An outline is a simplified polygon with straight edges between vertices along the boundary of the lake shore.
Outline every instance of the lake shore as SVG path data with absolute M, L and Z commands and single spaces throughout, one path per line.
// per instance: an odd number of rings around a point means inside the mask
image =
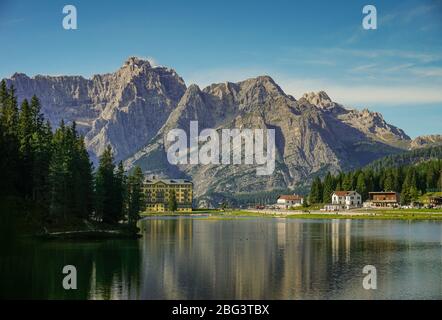
M 290 218 L 291 219 L 367 219 L 390 220 L 442 220 L 442 209 L 364 209 L 348 210 L 333 212 L 328 212 L 317 210 L 291 210 L 249 209 L 244 210 L 216 211 L 212 210 L 204 211 L 196 211 L 192 213 L 145 213 L 140 218 L 149 217 L 181 216 L 192 217 L 206 217 L 212 219 L 222 219 L 246 217 Z
M 114 224 L 100 223 L 83 220 L 73 220 L 51 226 L 47 225 L 31 231 L 27 232 L 29 236 L 43 240 L 95 240 L 118 239 L 137 239 L 141 236 L 139 228 L 134 225 L 122 224 L 123 223 Z
M 138 232 L 126 230 L 116 229 L 111 229 L 107 230 L 78 230 L 68 231 L 52 232 L 37 234 L 34 237 L 45 240 L 93 240 L 116 239 L 137 239 L 141 237 L 141 236 Z

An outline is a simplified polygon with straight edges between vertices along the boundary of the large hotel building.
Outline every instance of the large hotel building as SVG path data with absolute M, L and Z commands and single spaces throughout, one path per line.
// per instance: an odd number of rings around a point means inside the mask
M 146 207 L 146 212 L 164 212 L 168 211 L 168 204 L 170 196 L 175 193 L 177 204 L 177 211 L 182 211 L 186 212 L 192 211 L 193 191 L 193 184 L 191 181 L 183 179 L 145 179 L 143 186 L 143 190 L 145 195 Z

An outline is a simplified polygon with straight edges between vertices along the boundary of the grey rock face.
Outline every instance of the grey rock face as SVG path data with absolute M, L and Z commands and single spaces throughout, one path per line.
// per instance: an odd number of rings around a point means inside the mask
M 94 161 L 109 143 L 112 147 L 117 160 L 122 160 L 130 156 L 149 141 L 163 125 L 170 113 L 176 106 L 186 89 L 184 81 L 172 69 L 161 67 L 152 67 L 148 62 L 131 56 L 117 72 L 103 75 L 95 75 L 91 79 L 75 76 L 63 76 L 59 77 L 45 76 L 38 76 L 30 78 L 23 74 L 15 74 L 7 81 L 8 85 L 12 85 L 16 88 L 19 101 L 31 97 L 34 93 L 41 100 L 45 116 L 57 127 L 62 118 L 67 122 L 76 121 L 81 131 L 85 136 L 85 142 Z
M 361 166 L 379 157 L 400 151 L 394 144 L 399 141 L 410 140 L 401 130 L 385 123 L 380 115 L 366 111 L 349 110 L 334 102 L 323 92 L 305 95 L 298 101 L 284 92 L 268 75 L 235 83 L 214 84 L 201 90 L 195 85 L 190 86 L 165 124 L 158 133 L 152 142 L 138 152 L 125 163 L 129 167 L 139 164 L 146 173 L 159 176 L 178 175 L 195 179 L 195 196 L 204 197 L 207 193 L 220 192 L 244 192 L 268 190 L 275 188 L 295 187 L 307 182 L 315 175 L 321 175 L 328 171 L 336 172 Z M 167 160 L 166 152 L 171 144 L 166 139 L 167 133 L 172 129 L 179 128 L 189 133 L 190 120 L 199 122 L 199 129 L 212 128 L 219 130 L 228 128 L 275 129 L 276 157 L 276 167 L 274 173 L 268 176 L 256 176 L 256 165 L 170 165 Z M 383 136 L 388 133 L 389 140 Z
M 413 140 L 410 145 L 409 149 L 415 149 L 433 146 L 438 146 L 442 145 L 442 135 L 424 135 L 426 136 L 421 136 L 414 139 Z
M 79 128 L 85 133 L 91 127 L 93 120 L 97 118 L 102 111 L 103 107 L 98 96 L 91 92 L 92 81 L 79 76 L 44 76 L 38 75 L 32 78 L 22 73 L 15 73 L 10 79 L 6 79 L 7 85 L 15 87 L 19 102 L 26 98 L 30 99 L 33 94 L 37 95 L 41 102 L 43 112 L 52 125 L 57 126 L 63 118 L 66 122 L 76 120 Z
M 235 83 L 229 82 L 214 84 L 202 89 L 195 85 L 187 86 L 174 70 L 163 67 L 152 67 L 148 61 L 132 57 L 115 73 L 96 75 L 89 79 L 76 76 L 38 76 L 31 78 L 23 74 L 15 74 L 6 82 L 15 86 L 20 101 L 35 94 L 41 99 L 44 114 L 54 124 L 58 124 L 62 118 L 67 122 L 75 120 L 86 139 L 87 146 L 94 162 L 108 144 L 113 147 L 117 160 L 125 160 L 126 169 L 139 164 L 146 174 L 162 177 L 189 178 L 195 180 L 195 195 L 201 199 L 213 193 L 262 191 L 277 188 L 296 187 L 308 183 L 316 175 L 324 175 L 327 171 L 336 172 L 360 167 L 377 158 L 404 150 L 440 143 L 442 136 L 429 136 L 412 140 L 400 129 L 387 123 L 379 113 L 349 109 L 334 101 L 324 92 L 306 93 L 298 100 L 287 94 L 267 75 Z M 206 128 L 221 129 L 275 129 L 276 161 L 274 174 L 267 176 L 256 176 L 256 165 L 241 164 L 229 165 L 192 165 L 188 164 L 172 165 L 168 162 L 166 153 L 172 142 L 166 141 L 167 133 L 173 129 L 183 129 L 188 135 L 190 121 L 198 121 L 200 131 Z

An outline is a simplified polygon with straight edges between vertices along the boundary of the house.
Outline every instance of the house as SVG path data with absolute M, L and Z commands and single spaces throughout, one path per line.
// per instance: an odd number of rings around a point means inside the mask
M 187 212 L 192 211 L 193 193 L 193 184 L 191 181 L 183 179 L 146 179 L 143 184 L 143 189 L 145 197 L 146 211 L 149 212 L 164 212 L 168 211 L 168 203 L 171 196 L 175 194 L 177 205 L 177 211 L 182 211 Z
M 336 211 L 342 209 L 350 209 L 360 207 L 362 203 L 362 198 L 360 194 L 355 191 L 335 191 L 332 195 L 332 204 L 326 205 L 325 208 L 328 211 Z
M 389 192 L 369 192 L 369 199 L 365 202 L 364 202 L 363 206 L 368 208 L 383 207 L 398 207 L 400 204 L 400 197 L 399 193 L 391 191 Z
M 433 196 L 429 197 L 429 202 L 432 208 L 433 207 L 438 207 L 442 206 L 442 196 Z
M 303 205 L 304 201 L 304 197 L 294 194 L 296 195 L 282 195 L 278 197 L 277 201 L 277 205 L 279 208 L 286 209 Z

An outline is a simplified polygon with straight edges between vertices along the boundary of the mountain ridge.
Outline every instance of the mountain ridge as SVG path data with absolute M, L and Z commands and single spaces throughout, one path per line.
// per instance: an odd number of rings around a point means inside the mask
M 380 157 L 424 146 L 442 144 L 442 136 L 438 135 L 419 137 L 413 140 L 402 130 L 386 122 L 380 113 L 363 110 L 349 109 L 331 99 L 325 91 L 304 93 L 298 100 L 288 94 L 269 76 L 265 75 L 236 82 L 214 83 L 202 89 L 194 84 L 187 87 L 184 81 L 173 69 L 165 67 L 154 67 L 146 60 L 130 57 L 117 72 L 91 76 L 88 80 L 80 76 L 36 76 L 31 78 L 21 73 L 14 74 L 10 79 L 6 79 L 8 85 L 15 85 L 18 98 L 22 100 L 36 94 L 41 100 L 44 113 L 54 124 L 63 118 L 67 121 L 76 121 L 85 137 L 86 145 L 94 162 L 108 144 L 112 146 L 117 160 L 125 160 L 126 169 L 139 164 L 147 174 L 162 176 L 182 176 L 197 181 L 195 194 L 200 197 L 212 191 L 243 192 L 247 190 L 265 190 L 290 187 L 307 182 L 316 175 L 320 175 L 329 170 L 333 172 L 361 167 Z M 166 158 L 166 151 L 170 144 L 165 138 L 167 132 L 178 127 L 188 132 L 190 121 L 198 120 L 200 129 L 245 128 L 274 129 L 276 140 L 276 167 L 274 175 L 267 177 L 256 177 L 254 165 L 233 165 L 225 167 L 210 165 L 170 165 Z

